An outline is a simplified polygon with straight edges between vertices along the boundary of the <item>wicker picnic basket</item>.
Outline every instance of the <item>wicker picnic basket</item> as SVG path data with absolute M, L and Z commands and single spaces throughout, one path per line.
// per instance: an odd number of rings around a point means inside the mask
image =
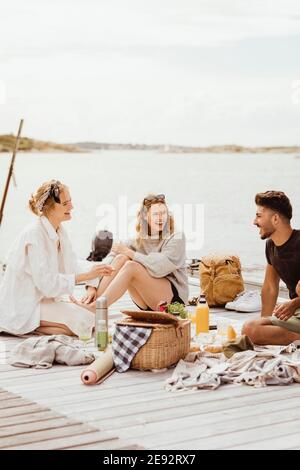
M 148 328 L 152 328 L 152 334 L 146 343 L 139 351 L 134 358 L 131 364 L 131 368 L 140 370 L 161 369 L 174 365 L 181 359 L 185 357 L 189 351 L 190 345 L 190 321 L 180 319 L 173 315 L 163 312 L 141 311 L 133 311 L 125 310 L 121 312 L 127 316 L 116 324 L 121 325 L 134 326 Z

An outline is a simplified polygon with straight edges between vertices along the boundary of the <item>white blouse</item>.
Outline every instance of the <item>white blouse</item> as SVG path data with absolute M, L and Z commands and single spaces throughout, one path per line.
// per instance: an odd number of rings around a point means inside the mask
M 72 248 L 67 232 L 61 226 L 57 232 L 47 218 L 42 216 L 23 230 L 15 242 L 9 254 L 7 265 L 3 280 L 0 286 L 0 331 L 5 331 L 16 335 L 31 332 L 40 326 L 40 301 L 46 298 L 54 299 L 63 295 L 72 294 L 75 284 L 75 274 L 88 270 L 87 266 L 91 267 L 93 263 L 84 262 L 85 270 L 78 262 Z M 94 284 L 90 281 L 89 286 Z M 60 250 L 57 249 L 60 244 Z

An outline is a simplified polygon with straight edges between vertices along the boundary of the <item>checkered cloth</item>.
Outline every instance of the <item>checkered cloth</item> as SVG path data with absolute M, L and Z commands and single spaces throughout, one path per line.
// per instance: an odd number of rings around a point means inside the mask
M 152 328 L 145 328 L 132 326 L 116 325 L 112 343 L 112 350 L 114 363 L 116 368 L 117 372 L 124 372 L 129 369 L 131 363 L 135 356 L 143 345 L 147 342 L 152 332 Z

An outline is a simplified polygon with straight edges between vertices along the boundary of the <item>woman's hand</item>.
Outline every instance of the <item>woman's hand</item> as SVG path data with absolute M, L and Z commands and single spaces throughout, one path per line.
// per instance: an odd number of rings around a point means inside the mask
M 101 276 L 111 276 L 115 270 L 115 269 L 113 266 L 109 265 L 96 265 L 92 267 L 90 271 L 86 273 L 86 280 L 92 280 L 97 278 Z
M 300 282 L 299 280 L 296 286 L 296 292 L 299 298 L 300 296 Z
M 95 279 L 96 279 L 101 276 L 110 276 L 114 273 L 115 269 L 113 266 L 109 265 L 96 265 L 91 268 L 91 270 L 86 273 L 76 275 L 75 278 L 75 283 L 78 284 Z
M 96 300 L 97 294 L 97 290 L 95 287 L 89 286 L 88 286 L 86 290 L 86 294 L 81 300 L 81 302 L 85 304 L 89 304 Z
M 123 244 L 119 243 L 120 244 L 114 244 L 112 247 L 112 251 L 117 254 L 121 254 L 127 256 L 128 256 L 129 259 L 133 259 L 135 252 L 127 246 Z
M 94 313 L 95 313 L 96 309 L 96 301 L 93 302 L 89 304 L 86 304 L 78 300 L 73 296 L 69 296 L 70 301 L 80 307 L 82 307 Z

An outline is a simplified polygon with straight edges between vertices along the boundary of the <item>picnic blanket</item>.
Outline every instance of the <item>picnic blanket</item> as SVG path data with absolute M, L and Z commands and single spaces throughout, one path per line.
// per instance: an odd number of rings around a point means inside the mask
M 171 377 L 165 383 L 165 388 L 169 391 L 184 390 L 209 389 L 214 390 L 224 384 L 244 384 L 256 387 L 262 387 L 270 385 L 288 385 L 294 382 L 300 382 L 300 341 L 297 341 L 287 346 L 254 346 L 254 350 L 249 350 L 238 352 L 227 358 L 223 353 L 215 354 L 205 352 L 189 353 L 184 360 L 179 361 Z

